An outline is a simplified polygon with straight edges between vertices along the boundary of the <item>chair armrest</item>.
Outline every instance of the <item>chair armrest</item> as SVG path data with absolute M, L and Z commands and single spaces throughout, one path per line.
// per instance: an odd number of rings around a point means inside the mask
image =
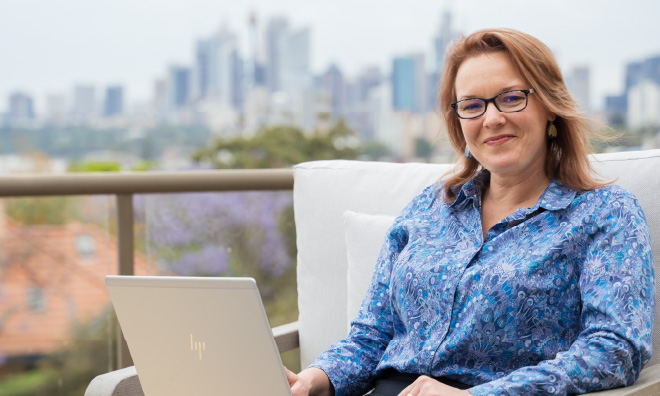
M 638 379 L 633 385 L 627 387 L 603 391 L 590 393 L 587 395 L 600 396 L 653 396 L 660 395 L 660 364 L 656 364 L 642 370 Z
M 299 334 L 298 332 L 299 326 L 298 321 L 279 326 L 272 329 L 273 335 L 280 353 L 286 352 L 295 349 L 299 347 Z
M 135 367 L 129 367 L 103 374 L 94 378 L 86 389 L 84 396 L 144 396 L 138 376 Z

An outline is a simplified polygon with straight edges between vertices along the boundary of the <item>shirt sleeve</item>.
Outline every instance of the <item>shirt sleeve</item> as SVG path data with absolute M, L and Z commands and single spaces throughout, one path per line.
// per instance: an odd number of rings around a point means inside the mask
M 586 258 L 581 264 L 579 284 L 582 304 L 581 319 L 582 331 L 568 350 L 557 354 L 554 359 L 543 361 L 535 366 L 522 367 L 501 378 L 469 389 L 473 396 L 553 394 L 578 394 L 631 385 L 636 381 L 643 367 L 651 357 L 652 347 L 652 331 L 655 309 L 655 287 L 653 261 L 648 226 L 636 199 L 630 193 L 615 191 L 603 205 L 604 209 L 596 215 L 598 227 L 590 233 L 586 250 Z
M 380 252 L 373 276 L 365 298 L 362 302 L 357 317 L 351 324 L 351 329 L 348 337 L 335 343 L 318 357 L 310 367 L 320 368 L 327 374 L 335 390 L 335 396 L 362 394 L 371 389 L 374 381 L 373 374 L 394 334 L 393 324 L 394 320 L 390 301 L 391 293 L 390 286 L 393 265 L 408 241 L 405 223 L 413 211 L 425 200 L 424 196 L 433 193 L 429 188 L 410 203 L 395 220 L 388 232 Z

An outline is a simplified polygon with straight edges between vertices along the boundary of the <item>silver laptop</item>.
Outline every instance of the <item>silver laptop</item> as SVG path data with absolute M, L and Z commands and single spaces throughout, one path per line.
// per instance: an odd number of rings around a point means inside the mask
M 292 396 L 255 281 L 251 278 L 144 277 L 132 276 L 106 276 L 106 285 L 136 368 L 145 396 L 192 395 L 237 395 L 248 396 L 257 395 Z

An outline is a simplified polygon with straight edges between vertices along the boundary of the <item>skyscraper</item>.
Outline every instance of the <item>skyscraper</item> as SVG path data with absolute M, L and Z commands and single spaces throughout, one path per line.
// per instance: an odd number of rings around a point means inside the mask
M 282 17 L 271 18 L 268 24 L 266 30 L 267 56 L 266 63 L 266 75 L 267 84 L 271 92 L 275 92 L 281 90 L 281 74 L 282 48 L 288 28 L 288 23 L 286 19 Z
M 3 123 L 10 126 L 23 126 L 33 120 L 35 116 L 34 106 L 32 97 L 27 94 L 20 92 L 15 92 L 9 96 L 9 102 L 8 111 L 5 116 Z
M 308 28 L 293 30 L 289 28 L 288 21 L 284 18 L 273 18 L 269 22 L 266 32 L 267 50 L 267 83 L 271 92 L 282 91 L 293 91 L 310 88 L 312 84 L 312 77 L 310 65 L 310 32 Z
M 434 71 L 437 75 L 441 74 L 444 64 L 446 50 L 451 41 L 457 37 L 460 34 L 452 28 L 452 15 L 449 10 L 445 10 L 442 14 L 437 34 L 433 41 L 433 47 L 435 54 L 435 58 Z
M 183 108 L 189 103 L 191 83 L 191 72 L 190 68 L 179 66 L 171 66 L 169 70 L 167 82 L 167 102 L 169 111 Z
M 290 91 L 303 90 L 311 88 L 312 82 L 312 77 L 310 63 L 310 32 L 308 28 L 302 28 L 297 30 L 288 32 L 284 37 L 281 48 L 280 66 L 279 70 L 280 74 L 281 89 L 285 91 Z
M 329 97 L 331 110 L 333 116 L 340 117 L 344 115 L 346 100 L 346 89 L 342 72 L 341 71 L 338 66 L 333 64 L 319 77 L 318 86 Z
M 94 116 L 97 114 L 96 92 L 94 86 L 88 85 L 79 85 L 74 87 L 72 115 L 75 120 L 81 122 L 87 122 Z
M 198 41 L 195 55 L 191 99 L 196 100 L 207 100 L 227 107 L 240 108 L 243 100 L 243 65 L 238 50 L 238 42 L 236 36 L 226 28 L 222 28 L 218 33 L 209 38 Z
M 394 111 L 404 111 L 420 113 L 425 111 L 425 89 L 426 81 L 424 67 L 424 58 L 423 54 L 411 54 L 413 55 L 395 57 L 393 60 L 392 75 L 392 103 Z
M 586 65 L 573 67 L 567 75 L 565 79 L 566 84 L 569 91 L 577 103 L 581 110 L 588 113 L 590 110 L 590 68 Z
M 107 117 L 109 117 L 122 114 L 124 111 L 124 98 L 123 87 L 118 86 L 107 87 L 106 92 L 104 106 L 104 110 L 103 114 Z
M 628 107 L 627 120 L 629 128 L 656 127 L 660 126 L 660 86 L 654 81 L 650 79 L 644 79 L 633 86 L 628 93 Z

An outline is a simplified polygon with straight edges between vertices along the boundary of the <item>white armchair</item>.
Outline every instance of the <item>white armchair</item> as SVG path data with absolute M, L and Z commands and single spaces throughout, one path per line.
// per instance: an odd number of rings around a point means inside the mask
M 449 168 L 449 164 L 397 164 L 334 160 L 310 162 L 297 165 L 294 169 L 294 208 L 297 233 L 298 269 L 299 322 L 273 329 L 281 352 L 299 347 L 303 367 L 311 363 L 319 353 L 348 333 L 348 325 L 366 291 L 366 286 L 386 229 L 395 215 L 417 194 L 426 186 L 434 182 Z M 618 178 L 617 183 L 635 194 L 645 212 L 651 231 L 656 275 L 660 269 L 660 150 L 598 155 L 593 161 L 595 168 L 604 179 Z M 593 395 L 632 396 L 660 395 L 660 305 L 656 310 L 656 319 L 653 336 L 654 355 L 634 385 L 625 388 L 593 393 Z M 89 385 L 85 396 L 131 396 L 142 395 L 135 368 L 128 368 L 96 377 Z

